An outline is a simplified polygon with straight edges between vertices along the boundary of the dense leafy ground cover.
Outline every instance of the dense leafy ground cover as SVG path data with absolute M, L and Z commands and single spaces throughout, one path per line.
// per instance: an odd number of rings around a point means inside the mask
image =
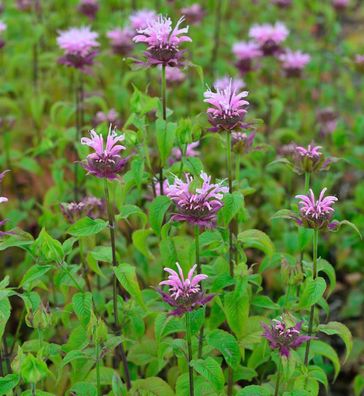
M 363 395 L 364 383 L 364 287 L 363 270 L 364 192 L 363 39 L 364 4 L 360 1 L 319 0 L 205 0 L 189 9 L 193 1 L 114 0 L 96 1 L 56 0 L 3 0 L 0 28 L 0 184 L 0 270 L 0 393 L 6 395 L 226 395 L 248 396 Z M 184 13 L 179 29 L 172 31 Z M 144 8 L 152 11 L 134 14 Z

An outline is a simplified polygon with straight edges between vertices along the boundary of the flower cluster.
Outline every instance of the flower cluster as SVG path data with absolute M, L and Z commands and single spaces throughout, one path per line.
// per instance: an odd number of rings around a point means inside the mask
M 166 79 L 171 86 L 181 84 L 186 78 L 186 76 L 184 72 L 179 69 L 181 68 L 167 66 L 166 69 Z
M 262 326 L 264 329 L 263 337 L 267 339 L 271 348 L 278 350 L 281 356 L 289 357 L 290 351 L 296 349 L 305 342 L 311 339 L 311 336 L 301 335 L 302 322 L 298 322 L 295 326 L 289 327 L 282 320 L 278 320 L 274 319 L 270 326 L 262 322 Z
M 134 47 L 132 39 L 134 35 L 134 31 L 129 27 L 122 28 L 124 29 L 118 28 L 114 29 L 108 32 L 107 33 L 107 37 L 110 41 L 113 53 L 117 55 L 126 56 L 130 54 Z
M 236 66 L 239 71 L 243 75 L 248 72 L 253 70 L 254 68 L 253 62 L 263 56 L 263 52 L 261 51 L 260 47 L 257 43 L 250 41 L 252 42 L 238 42 L 233 45 L 232 51 L 235 56 L 236 60 Z
M 180 28 L 180 25 L 184 20 L 183 16 L 179 19 L 175 27 L 172 30 L 172 23 L 171 19 L 160 15 L 157 19 L 149 21 L 147 27 L 137 30 L 137 35 L 132 39 L 136 42 L 145 43 L 147 46 L 147 50 L 145 54 L 148 60 L 148 65 L 156 65 L 160 64 L 172 66 L 177 66 L 180 62 L 183 53 L 178 46 L 184 42 L 192 42 L 191 38 L 186 35 L 188 32 L 188 27 Z
M 255 133 L 250 133 L 249 135 L 245 133 L 241 132 L 232 132 L 232 142 L 233 150 L 238 153 L 243 154 L 245 154 L 251 151 L 252 149 L 253 144 L 255 136 Z
M 327 160 L 321 151 L 320 151 L 322 147 L 309 144 L 306 148 L 302 146 L 295 146 L 294 151 L 295 166 L 297 173 L 301 174 L 304 173 L 311 173 L 320 171 L 327 170 L 332 161 L 329 157 Z
M 335 230 L 338 222 L 331 222 L 331 219 L 334 213 L 334 209 L 332 206 L 338 199 L 334 196 L 324 196 L 328 188 L 324 188 L 321 192 L 317 201 L 311 188 L 307 195 L 298 195 L 295 197 L 299 200 L 298 204 L 300 209 L 300 218 L 295 219 L 299 224 L 304 226 L 308 228 L 319 229 L 324 229 Z
M 87 216 L 94 219 L 102 216 L 105 210 L 105 205 L 104 201 L 95 197 L 86 197 L 79 202 L 61 203 L 60 206 L 61 210 L 64 216 L 68 222 L 73 223 L 82 217 Z
M 242 99 L 248 95 L 248 91 L 242 91 L 240 92 L 233 88 L 232 81 L 230 79 L 230 84 L 224 89 L 216 89 L 216 93 L 209 89 L 204 94 L 204 101 L 212 105 L 207 110 L 209 121 L 213 126 L 212 131 L 241 129 L 244 125 L 242 122 L 247 111 L 246 108 L 250 102 Z
M 102 135 L 97 133 L 93 130 L 90 131 L 91 138 L 82 138 L 81 143 L 92 148 L 95 152 L 88 155 L 86 161 L 82 162 L 83 167 L 87 170 L 89 174 L 93 175 L 100 178 L 115 179 L 119 173 L 123 170 L 129 158 L 122 158 L 119 153 L 126 148 L 118 143 L 123 141 L 125 139 L 124 135 L 117 135 L 114 129 L 113 131 L 110 126 L 105 147 L 104 144 L 104 139 Z
M 182 269 L 178 263 L 175 263 L 178 269 L 178 273 L 170 268 L 164 268 L 165 271 L 169 273 L 168 279 L 159 283 L 160 286 L 166 285 L 170 287 L 168 294 L 160 289 L 157 289 L 164 301 L 175 309 L 169 315 L 179 316 L 205 305 L 213 298 L 213 295 L 205 295 L 199 284 L 201 281 L 207 279 L 209 276 L 202 274 L 194 275 L 197 265 L 194 265 L 190 270 L 186 279 L 184 277 Z
M 87 17 L 92 20 L 95 18 L 99 8 L 98 0 L 80 0 L 78 7 L 79 12 Z
M 68 66 L 76 68 L 82 71 L 87 71 L 89 66 L 93 64 L 94 58 L 97 54 L 96 48 L 100 45 L 97 40 L 98 36 L 96 32 L 91 31 L 90 27 L 83 27 L 81 28 L 72 28 L 66 31 L 60 32 L 57 41 L 60 48 L 64 51 L 64 55 L 59 60 L 60 63 Z
M 146 9 L 143 9 L 136 11 L 130 15 L 129 20 L 132 28 L 136 31 L 147 28 L 147 26 L 157 19 L 157 14 L 152 10 Z
M 172 219 L 174 221 L 186 222 L 193 225 L 197 225 L 202 228 L 213 228 L 216 224 L 217 212 L 224 206 L 222 201 L 224 194 L 228 192 L 228 188 L 219 183 L 211 183 L 211 177 L 202 171 L 199 178 L 193 178 L 187 174 L 185 176 L 185 182 L 177 177 L 174 180 L 173 184 L 168 183 L 166 194 L 176 205 L 177 213 L 173 214 Z
M 181 10 L 181 14 L 185 16 L 187 22 L 193 25 L 197 25 L 200 24 L 203 19 L 205 15 L 205 12 L 201 5 L 197 3 L 195 3 L 191 5 L 192 6 L 182 8 Z
M 107 123 L 108 125 L 112 125 L 116 128 L 120 127 L 121 123 L 120 117 L 118 112 L 114 109 L 111 109 L 107 112 L 103 112 L 101 111 L 97 112 L 93 120 L 93 123 L 95 127 L 103 123 Z
M 199 152 L 195 150 L 199 145 L 199 141 L 197 141 L 191 143 L 187 145 L 185 155 L 187 157 L 197 157 L 199 154 Z M 172 164 L 182 159 L 182 152 L 180 148 L 176 147 L 175 146 L 172 150 L 170 159 L 169 160 L 170 164 Z
M 279 53 L 281 49 L 281 44 L 285 41 L 288 36 L 289 32 L 285 25 L 278 21 L 275 25 L 268 24 L 256 25 L 252 26 L 249 32 L 249 37 L 255 41 L 260 47 L 264 55 L 275 55 Z
M 279 55 L 278 57 L 282 64 L 283 69 L 287 77 L 300 77 L 305 66 L 309 63 L 311 58 L 310 55 L 304 53 L 300 51 L 292 51 L 288 50 L 284 53 Z

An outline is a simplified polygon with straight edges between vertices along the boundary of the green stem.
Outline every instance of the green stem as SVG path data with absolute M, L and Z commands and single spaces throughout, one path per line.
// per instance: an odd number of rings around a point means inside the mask
M 152 180 L 152 184 L 153 196 L 156 197 L 155 181 L 154 180 L 153 170 L 150 158 L 148 146 L 148 139 L 147 128 L 144 124 L 143 131 L 143 146 L 146 160 L 147 166 L 151 173 Z
M 189 377 L 189 387 L 190 393 L 189 391 L 190 396 L 194 396 L 194 384 L 193 373 L 193 369 L 190 363 L 192 359 L 192 350 L 191 333 L 190 312 L 185 313 L 186 325 L 186 338 L 188 350 L 187 361 L 188 365 Z
M 100 371 L 100 355 L 99 344 L 100 343 L 96 342 L 96 372 L 97 390 L 98 396 L 102 396 L 101 390 Z
M 313 279 L 317 279 L 317 267 L 318 245 L 318 230 L 316 229 L 314 230 L 313 243 Z M 311 336 L 312 334 L 314 315 L 315 305 L 312 305 L 310 312 L 309 322 L 308 329 L 308 335 Z M 310 340 L 308 340 L 306 345 L 305 358 L 304 362 L 306 366 L 308 366 L 309 360 Z
M 107 208 L 109 224 L 110 235 L 112 254 L 112 262 L 113 268 L 117 267 L 116 253 L 115 230 L 115 218 L 113 209 L 111 204 L 109 191 L 108 187 L 108 183 L 107 179 L 104 179 L 104 183 L 105 199 Z M 117 297 L 118 299 L 117 286 L 117 279 L 113 270 L 113 301 L 114 323 L 114 327 L 116 332 L 121 334 L 121 330 L 119 325 L 118 310 Z M 126 382 L 127 389 L 131 389 L 131 383 L 129 370 L 125 352 L 122 342 L 118 345 L 120 355 L 122 360 Z
M 166 121 L 167 115 L 167 109 L 166 100 L 167 102 L 166 93 L 166 67 L 164 63 L 162 66 L 161 86 L 162 106 L 162 112 L 163 120 Z M 160 165 L 159 175 L 160 189 L 160 195 L 164 195 L 163 182 L 163 167 L 161 163 Z
M 311 173 L 307 172 L 305 174 L 305 193 L 307 193 L 310 187 L 310 174 Z
M 61 265 L 62 269 L 65 271 L 72 281 L 77 289 L 82 292 L 83 292 L 83 290 L 79 283 L 77 281 L 69 270 L 64 264 L 64 262 L 62 262 Z
M 31 392 L 32 396 L 36 396 L 36 385 L 35 383 L 31 383 Z
M 82 238 L 81 240 L 80 238 L 79 242 L 80 258 L 82 266 L 83 275 L 85 283 L 89 292 L 93 291 L 92 290 L 92 287 L 89 279 L 87 275 L 88 270 L 87 265 L 84 254 Z
M 279 391 L 281 375 L 281 361 L 279 361 L 278 366 L 277 372 L 277 376 L 276 380 L 274 396 L 279 396 Z
M 233 188 L 232 185 L 232 161 L 231 138 L 231 133 L 227 132 L 226 137 L 226 141 L 227 149 L 226 147 L 227 157 L 227 169 L 228 177 L 229 193 L 232 193 Z M 231 221 L 229 225 L 229 268 L 230 276 L 234 277 L 234 270 L 233 255 L 234 251 L 233 242 L 233 221 Z

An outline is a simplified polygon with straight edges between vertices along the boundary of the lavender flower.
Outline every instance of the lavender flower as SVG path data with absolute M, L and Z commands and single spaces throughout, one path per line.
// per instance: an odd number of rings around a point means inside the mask
M 186 75 L 177 67 L 173 67 L 167 66 L 166 69 L 166 79 L 170 86 L 171 85 L 172 86 L 181 84 L 186 78 Z
M 124 135 L 117 135 L 114 129 L 113 131 L 110 125 L 105 148 L 104 145 L 104 139 L 102 135 L 97 133 L 93 130 L 90 131 L 91 138 L 82 138 L 81 143 L 94 149 L 95 152 L 87 156 L 87 161 L 82 162 L 83 167 L 87 170 L 89 174 L 93 175 L 99 178 L 115 179 L 119 173 L 123 170 L 129 158 L 122 158 L 119 153 L 125 149 L 125 147 L 117 143 L 125 139 Z
M 311 173 L 320 171 L 327 170 L 332 161 L 329 157 L 327 160 L 321 151 L 322 146 L 315 146 L 312 144 L 308 144 L 307 148 L 300 146 L 295 146 L 293 155 L 295 164 L 295 168 L 298 174 L 307 173 Z
M 204 17 L 205 16 L 205 12 L 201 5 L 197 3 L 193 3 L 190 7 L 185 7 L 181 9 L 181 14 L 185 16 L 187 22 L 193 25 L 197 25 L 200 24 Z
M 184 42 L 191 42 L 192 40 L 186 34 L 188 31 L 188 27 L 183 28 L 179 28 L 180 25 L 184 20 L 183 16 L 179 19 L 174 29 L 172 29 L 172 22 L 170 18 L 167 18 L 160 15 L 156 20 L 149 21 L 148 26 L 137 31 L 139 33 L 132 39 L 136 42 L 139 42 L 147 44 L 147 50 L 145 54 L 148 60 L 148 65 L 156 65 L 160 64 L 172 66 L 177 66 L 180 62 L 183 53 L 178 46 Z
M 135 12 L 130 15 L 129 20 L 132 28 L 136 31 L 147 28 L 148 25 L 157 19 L 157 14 L 152 10 L 147 9 L 143 9 Z
M 78 11 L 87 17 L 92 20 L 95 18 L 99 8 L 98 0 L 80 0 L 78 7 Z
M 82 201 L 78 202 L 62 203 L 60 205 L 61 210 L 64 216 L 68 222 L 73 223 L 82 217 L 87 216 L 94 219 L 98 218 L 102 216 L 105 210 L 105 205 L 104 201 L 95 197 L 85 197 Z
M 274 55 L 278 53 L 281 49 L 281 45 L 285 40 L 288 36 L 289 32 L 285 25 L 278 21 L 275 25 L 267 24 L 255 25 L 250 29 L 249 33 L 249 37 L 253 39 L 260 47 L 264 54 L 265 55 Z
M 253 144 L 255 136 L 255 133 L 251 133 L 250 135 L 245 134 L 247 133 L 237 132 L 232 132 L 232 144 L 233 150 L 241 154 L 245 154 L 251 151 L 252 149 Z
M 298 224 L 301 224 L 308 228 L 321 229 L 327 228 L 333 231 L 336 227 L 336 222 L 330 222 L 335 209 L 331 206 L 338 200 L 335 196 L 325 196 L 326 188 L 324 188 L 321 192 L 317 201 L 311 188 L 308 195 L 297 195 L 296 198 L 300 200 L 298 204 L 300 208 L 300 217 L 301 218 L 297 219 Z
M 186 182 L 176 177 L 173 184 L 168 183 L 166 194 L 172 200 L 176 206 L 177 212 L 173 214 L 172 219 L 174 221 L 186 222 L 193 225 L 197 225 L 201 228 L 212 228 L 216 226 L 217 212 L 224 206 L 222 201 L 224 194 L 228 192 L 228 188 L 223 186 L 219 183 L 214 184 L 210 182 L 212 177 L 201 171 L 200 180 L 197 178 L 193 179 L 189 174 L 185 175 Z
M 185 156 L 188 157 L 197 157 L 200 153 L 194 149 L 199 146 L 199 141 L 197 141 L 191 143 L 187 145 Z M 172 149 L 171 156 L 169 160 L 170 164 L 172 164 L 182 159 L 182 152 L 180 148 L 176 147 Z
M 103 112 L 101 111 L 97 112 L 94 118 L 93 123 L 95 127 L 103 123 L 107 123 L 108 125 L 112 125 L 116 128 L 120 127 L 121 125 L 121 121 L 118 113 L 115 109 L 111 109 L 107 112 Z
M 301 345 L 312 338 L 311 336 L 301 335 L 302 321 L 297 323 L 292 327 L 287 327 L 286 323 L 281 320 L 276 320 L 274 319 L 269 327 L 265 322 L 261 324 L 264 329 L 263 337 L 267 339 L 269 343 L 271 349 L 277 349 L 280 355 L 288 358 L 291 350 L 295 350 Z
M 332 134 L 335 130 L 337 126 L 338 118 L 338 114 L 332 107 L 329 107 L 322 109 L 317 112 L 317 120 L 319 124 L 320 128 L 320 134 L 324 136 Z
M 117 55 L 126 56 L 130 54 L 133 49 L 134 45 L 132 39 L 134 35 L 134 31 L 129 27 L 121 29 L 117 28 L 108 32 L 107 33 L 107 37 L 110 41 L 113 53 Z
M 284 70 L 287 77 L 300 77 L 305 66 L 309 63 L 311 58 L 310 55 L 304 53 L 300 51 L 293 51 L 287 50 L 286 52 L 278 56 L 278 58 L 281 62 Z
M 258 59 L 264 55 L 259 46 L 259 45 L 254 42 L 238 42 L 233 45 L 232 51 L 236 58 L 236 66 L 240 73 L 244 75 L 246 73 L 254 69 L 253 65 L 253 61 Z
M 349 5 L 350 4 L 350 0 L 332 0 L 332 4 L 334 8 L 338 11 L 342 11 L 346 9 Z
M 64 65 L 76 68 L 82 71 L 87 71 L 87 68 L 93 64 L 94 57 L 98 54 L 95 49 L 100 45 L 97 41 L 98 35 L 97 33 L 91 31 L 90 27 L 83 27 L 81 28 L 72 28 L 64 32 L 60 32 L 57 41 L 58 45 L 64 52 L 64 56 L 59 59 L 59 62 Z
M 207 110 L 209 121 L 213 126 L 212 131 L 241 129 L 244 125 L 242 122 L 247 111 L 246 106 L 250 103 L 242 99 L 248 95 L 247 91 L 238 92 L 232 87 L 232 82 L 231 80 L 228 87 L 222 90 L 218 89 L 213 93 L 210 89 L 204 93 L 205 101 L 212 106 Z
M 213 87 L 217 90 L 223 90 L 228 88 L 231 82 L 232 90 L 238 91 L 245 87 L 245 83 L 242 79 L 238 78 L 231 78 L 228 76 L 224 76 L 214 81 Z
M 180 316 L 187 312 L 190 312 L 208 303 L 213 297 L 213 295 L 205 295 L 201 289 L 199 283 L 207 278 L 207 275 L 201 274 L 195 276 L 193 275 L 197 266 L 196 264 L 191 268 L 186 279 L 184 277 L 182 269 L 178 263 L 175 263 L 178 269 L 178 273 L 170 268 L 164 268 L 165 271 L 169 273 L 168 279 L 159 283 L 160 286 L 166 285 L 170 287 L 169 293 L 164 292 L 160 289 L 157 289 L 164 301 L 174 308 L 176 308 L 168 315 Z

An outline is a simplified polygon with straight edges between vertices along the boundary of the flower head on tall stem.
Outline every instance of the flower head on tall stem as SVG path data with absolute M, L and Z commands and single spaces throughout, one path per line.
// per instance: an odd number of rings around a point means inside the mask
M 236 66 L 242 75 L 253 70 L 254 70 L 254 66 L 253 62 L 263 56 L 263 53 L 258 44 L 252 41 L 246 42 L 240 41 L 242 42 L 237 42 L 232 46 L 232 51 L 235 56 L 236 60 Z
M 254 132 L 249 134 L 241 132 L 232 132 L 232 147 L 233 151 L 243 154 L 246 154 L 252 150 L 255 136 Z
M 185 16 L 187 22 L 191 24 L 192 25 L 199 25 L 203 19 L 205 15 L 205 12 L 201 5 L 197 3 L 195 3 L 191 5 L 192 6 L 182 8 L 181 10 L 181 14 Z
M 90 27 L 83 27 L 81 28 L 72 28 L 66 31 L 60 32 L 57 41 L 60 48 L 64 51 L 64 55 L 59 60 L 60 63 L 70 67 L 76 68 L 84 72 L 88 71 L 88 67 L 92 65 L 95 57 L 97 54 L 96 48 L 100 45 L 97 40 L 98 36 L 98 33 L 91 31 Z
M 68 222 L 73 223 L 82 217 L 87 216 L 94 219 L 102 216 L 105 211 L 105 202 L 102 200 L 95 197 L 86 197 L 79 202 L 61 203 L 60 206 L 62 212 L 64 216 Z
M 199 153 L 196 149 L 199 145 L 200 143 L 201 142 L 198 141 L 187 144 L 185 155 L 187 157 L 196 157 L 200 154 Z M 175 146 L 172 150 L 170 159 L 169 160 L 170 164 L 172 164 L 182 159 L 183 154 L 180 148 Z
M 176 86 L 182 83 L 186 80 L 186 75 L 180 68 L 176 67 L 174 67 L 166 66 L 166 71 L 165 69 L 166 75 L 166 80 L 169 84 L 171 86 Z
M 102 111 L 97 112 L 93 120 L 93 123 L 95 127 L 103 123 L 107 123 L 108 125 L 112 125 L 116 128 L 120 127 L 121 123 L 121 120 L 118 112 L 114 109 L 110 109 L 107 113 Z
M 78 10 L 79 12 L 87 17 L 92 20 L 95 18 L 97 13 L 99 9 L 99 5 L 98 0 L 80 0 L 79 4 L 78 5 Z
M 147 46 L 147 50 L 145 53 L 149 65 L 157 65 L 159 64 L 173 66 L 177 66 L 180 62 L 183 53 L 180 49 L 180 44 L 187 42 L 192 42 L 191 38 L 186 35 L 188 32 L 188 27 L 180 28 L 181 23 L 184 21 L 184 17 L 181 17 L 174 28 L 172 28 L 172 22 L 170 18 L 159 15 L 158 18 L 149 22 L 146 28 L 139 29 L 133 40 L 138 43 L 145 43 Z
M 120 156 L 120 152 L 124 151 L 125 147 L 120 144 L 125 139 L 124 135 L 118 135 L 110 124 L 110 126 L 105 146 L 102 134 L 97 134 L 95 130 L 91 130 L 90 133 L 91 138 L 82 138 L 81 143 L 92 148 L 95 152 L 88 155 L 86 161 L 82 162 L 83 167 L 87 170 L 89 174 L 93 175 L 99 178 L 103 178 L 112 180 L 116 178 L 123 170 L 129 158 L 123 158 Z
M 309 54 L 304 53 L 300 51 L 293 51 L 287 50 L 287 51 L 279 55 L 278 58 L 281 61 L 282 67 L 287 77 L 301 77 L 304 67 L 310 62 L 311 58 Z
M 226 75 L 222 77 L 217 79 L 216 79 L 213 85 L 216 90 L 223 90 L 229 88 L 230 83 L 231 84 L 232 90 L 239 91 L 246 86 L 245 82 L 240 78 L 232 78 Z
M 293 154 L 295 165 L 295 170 L 300 174 L 317 172 L 327 170 L 333 159 L 328 158 L 326 160 L 324 154 L 321 152 L 322 146 L 315 146 L 314 144 L 310 144 L 306 147 L 300 146 L 295 146 Z
M 160 286 L 166 285 L 170 287 L 168 294 L 160 289 L 157 289 L 164 301 L 175 309 L 168 315 L 180 316 L 187 312 L 190 312 L 208 303 L 213 297 L 213 295 L 205 295 L 200 286 L 200 282 L 208 278 L 208 276 L 203 274 L 194 275 L 197 265 L 195 264 L 188 273 L 187 278 L 185 278 L 182 269 L 178 263 L 176 263 L 179 272 L 167 267 L 163 269 L 169 274 L 168 279 L 159 283 Z
M 269 24 L 255 25 L 250 29 L 249 33 L 249 37 L 255 41 L 260 47 L 264 55 L 275 55 L 280 52 L 281 48 L 281 44 L 285 41 L 288 36 L 289 32 L 285 25 L 281 22 L 277 22 L 273 25 Z
M 298 322 L 294 327 L 288 327 L 286 323 L 282 320 L 273 319 L 273 320 L 270 326 L 264 323 L 261 324 L 264 330 L 263 337 L 267 339 L 269 343 L 271 349 L 275 349 L 278 350 L 280 355 L 288 358 L 291 350 L 295 350 L 301 345 L 312 338 L 311 336 L 301 335 L 301 328 L 303 322 Z
M 142 9 L 132 13 L 129 18 L 130 23 L 132 28 L 136 31 L 141 30 L 139 29 L 144 29 L 151 23 L 157 19 L 157 14 L 152 10 L 146 9 Z
M 217 213 L 223 206 L 223 197 L 228 191 L 228 187 L 224 187 L 221 183 L 211 183 L 211 177 L 205 173 L 201 172 L 200 178 L 193 178 L 187 174 L 185 176 L 185 182 L 177 177 L 174 180 L 173 184 L 168 184 L 166 191 L 166 195 L 175 203 L 177 212 L 172 217 L 173 221 L 187 222 L 193 225 L 197 225 L 201 228 L 213 228 L 216 224 Z
M 216 93 L 209 89 L 204 93 L 205 101 L 211 105 L 207 111 L 209 121 L 213 126 L 212 130 L 217 131 L 226 130 L 231 131 L 235 129 L 240 129 L 244 126 L 243 121 L 244 117 L 247 112 L 246 108 L 250 102 L 242 99 L 248 95 L 248 91 L 242 91 L 240 92 L 233 88 L 232 81 L 231 79 L 229 84 L 224 90 L 216 89 Z
M 134 35 L 134 31 L 129 27 L 122 28 L 124 29 L 118 28 L 114 29 L 107 32 L 107 37 L 110 41 L 113 53 L 117 55 L 124 56 L 128 56 L 134 48 L 134 44 L 132 39 Z
M 295 197 L 299 200 L 298 204 L 300 209 L 300 217 L 297 221 L 298 223 L 303 225 L 308 228 L 319 229 L 324 229 L 335 230 L 338 222 L 330 222 L 335 210 L 332 206 L 338 199 L 334 196 L 324 196 L 328 188 L 324 188 L 321 192 L 317 201 L 311 188 L 307 195 L 298 195 Z

